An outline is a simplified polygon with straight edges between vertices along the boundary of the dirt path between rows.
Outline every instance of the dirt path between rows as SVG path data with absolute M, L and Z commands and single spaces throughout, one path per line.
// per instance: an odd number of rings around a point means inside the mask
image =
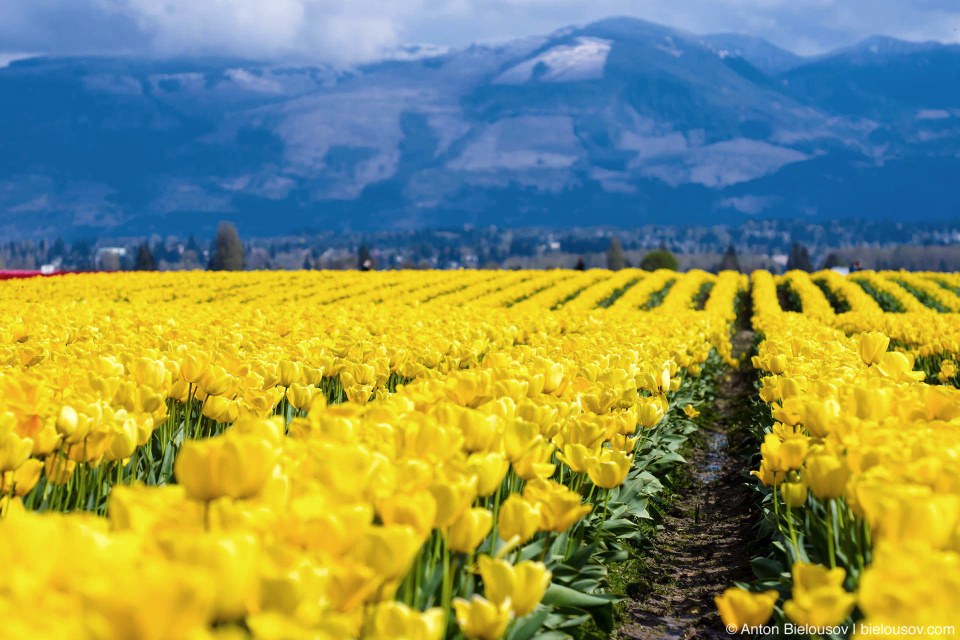
M 750 493 L 744 486 L 741 461 L 729 450 L 728 435 L 743 415 L 743 407 L 752 390 L 749 361 L 745 367 L 731 374 L 721 385 L 716 402 L 718 415 L 715 425 L 701 428 L 688 455 L 687 476 L 678 483 L 673 504 L 653 542 L 653 549 L 644 552 L 643 580 L 634 587 L 629 608 L 629 622 L 617 631 L 619 639 L 655 640 L 731 638 L 724 630 L 712 600 L 735 580 L 751 579 L 749 546 L 755 539 L 755 514 Z M 753 332 L 741 331 L 734 340 L 734 353 L 743 353 L 752 344 Z

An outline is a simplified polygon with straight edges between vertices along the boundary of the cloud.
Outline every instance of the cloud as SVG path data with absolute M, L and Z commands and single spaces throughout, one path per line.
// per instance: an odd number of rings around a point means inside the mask
M 32 50 L 54 55 L 85 54 L 126 54 L 160 56 L 221 55 L 255 58 L 299 58 L 347 62 L 375 58 L 400 43 L 404 16 L 420 7 L 418 0 L 41 0 L 0 5 L 0 40 L 8 50 Z
M 955 0 L 698 0 L 474 0 L 25 0 L 0 3 L 0 54 L 30 50 L 55 55 L 86 54 L 127 54 L 157 56 L 220 55 L 256 58 L 349 62 L 372 59 L 404 42 L 425 42 L 460 47 L 476 41 L 498 41 L 551 31 L 570 24 L 581 24 L 613 15 L 631 15 L 697 33 L 740 32 L 764 37 L 781 46 L 805 54 L 820 53 L 878 33 L 911 40 L 931 39 L 960 43 L 960 11 Z

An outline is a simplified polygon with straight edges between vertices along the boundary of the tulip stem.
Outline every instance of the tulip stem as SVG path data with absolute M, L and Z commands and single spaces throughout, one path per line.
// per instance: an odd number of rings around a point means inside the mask
M 599 541 L 602 535 L 604 529 L 605 521 L 607 517 L 608 509 L 608 503 L 611 491 L 609 489 L 605 491 L 603 514 L 600 525 L 595 539 Z
M 795 559 L 799 561 L 801 558 L 800 551 L 797 538 L 792 515 L 792 511 L 788 510 L 786 515 L 787 515 L 790 537 L 794 548 L 795 554 Z
M 493 555 L 496 544 L 498 529 L 498 515 L 500 504 L 501 492 L 499 489 L 495 492 L 492 519 L 493 517 L 492 531 L 490 547 L 490 555 Z
M 775 519 L 777 524 L 778 530 L 781 530 L 781 526 L 780 521 L 778 503 L 778 483 L 774 481 L 773 490 L 773 494 L 772 496 L 774 505 Z
M 826 521 L 828 537 L 828 550 L 830 566 L 832 568 L 836 568 L 836 563 L 835 542 L 833 521 L 834 507 L 834 500 L 830 499 L 826 515 Z
M 192 383 L 188 383 L 188 393 L 185 405 L 185 426 L 184 439 L 192 437 L 191 433 L 192 413 L 192 403 L 193 387 Z
M 544 541 L 544 545 L 540 557 L 540 561 L 543 562 L 551 545 L 553 534 L 553 532 L 547 532 L 546 537 Z
M 444 614 L 444 638 L 447 635 L 446 630 L 448 629 L 450 621 L 450 611 L 452 595 L 452 585 L 450 561 L 450 552 L 447 545 L 443 543 L 443 561 L 442 588 L 442 607 Z

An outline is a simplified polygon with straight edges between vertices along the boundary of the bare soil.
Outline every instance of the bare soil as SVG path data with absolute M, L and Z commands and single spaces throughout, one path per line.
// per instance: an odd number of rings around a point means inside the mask
M 617 632 L 616 638 L 642 640 L 709 639 L 730 637 L 724 630 L 714 604 L 714 598 L 735 580 L 750 580 L 749 561 L 752 555 L 749 547 L 755 540 L 756 513 L 752 508 L 752 498 L 744 483 L 742 464 L 727 437 L 735 430 L 746 400 L 751 392 L 749 362 L 746 366 L 723 381 L 716 402 L 718 415 L 714 425 L 704 426 L 693 440 L 684 477 L 676 484 L 674 498 L 661 529 L 654 536 L 652 549 L 645 552 L 639 583 L 631 585 L 627 621 Z M 743 352 L 752 341 L 753 332 L 743 331 L 736 336 L 735 351 Z

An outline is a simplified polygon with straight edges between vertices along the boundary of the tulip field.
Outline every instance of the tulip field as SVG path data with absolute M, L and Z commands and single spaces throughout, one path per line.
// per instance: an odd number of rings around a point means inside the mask
M 954 636 L 960 608 L 960 275 L 896 272 L 751 274 L 625 270 L 615 271 L 164 272 L 71 274 L 0 282 L 0 638 L 227 640 L 556 640 L 618 637 L 623 615 L 610 588 L 608 568 L 645 552 L 699 430 L 713 414 L 718 385 L 735 372 L 748 373 L 754 385 L 734 445 L 758 523 L 751 581 L 718 580 L 715 627 L 767 636 L 794 624 L 808 637 Z M 733 346 L 749 334 L 746 352 Z

